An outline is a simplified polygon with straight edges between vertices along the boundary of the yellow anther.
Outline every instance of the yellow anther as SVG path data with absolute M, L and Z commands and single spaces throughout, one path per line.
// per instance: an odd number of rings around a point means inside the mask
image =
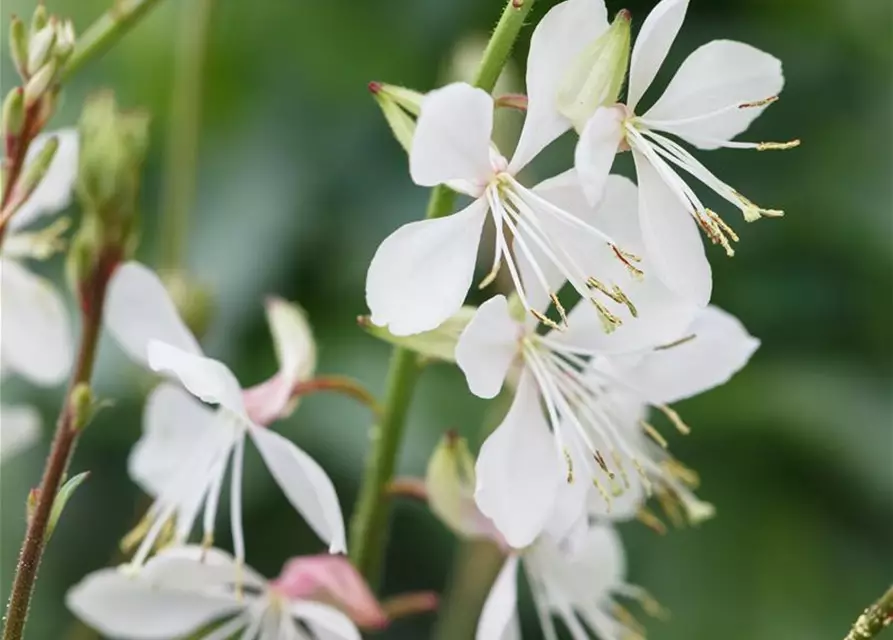
M 485 277 L 478 285 L 478 289 L 481 290 L 485 288 L 491 284 L 495 281 L 500 271 L 501 260 Z
M 656 494 L 662 509 L 673 525 L 678 528 L 684 527 L 686 523 L 686 519 L 683 515 L 680 509 L 680 503 L 678 497 L 668 489 L 663 489 Z
M 602 496 L 605 501 L 606 505 L 606 512 L 611 514 L 612 506 L 612 501 L 610 496 L 596 477 L 592 479 L 594 485 Z
M 643 484 L 644 493 L 649 497 L 652 495 L 653 489 L 652 484 L 640 462 L 635 458 L 631 459 L 638 473 Z
M 637 520 L 655 532 L 660 535 L 665 535 L 667 530 L 666 525 L 652 512 L 645 507 L 641 507 L 636 515 Z
M 561 326 L 550 319 L 542 313 L 536 310 L 531 309 L 530 311 L 533 316 L 541 323 L 547 326 L 552 329 L 560 331 L 564 331 L 565 327 Z
M 587 286 L 591 289 L 595 289 L 617 303 L 626 305 L 630 313 L 634 317 L 638 317 L 638 313 L 636 308 L 632 302 L 619 286 L 614 285 L 609 289 L 605 284 L 593 277 L 589 277 L 586 282 Z
M 596 450 L 593 455 L 594 458 L 599 466 L 608 476 L 612 480 L 614 479 L 615 475 L 608 467 L 605 460 L 600 451 Z
M 589 298 L 590 302 L 594 305 L 601 321 L 604 331 L 609 334 L 613 332 L 618 326 L 622 325 L 622 320 L 612 313 L 601 303 L 597 300 L 593 298 Z
M 624 265 L 636 279 L 642 278 L 644 274 L 642 270 L 636 267 L 633 263 L 638 263 L 642 261 L 641 257 L 621 249 L 615 245 L 611 244 L 610 246 L 615 255 Z
M 563 326 L 566 328 L 568 324 L 566 312 L 559 299 L 557 295 L 553 292 L 548 295 L 555 306 L 558 313 L 561 319 Z
M 626 488 L 630 488 L 630 482 L 621 458 L 619 454 L 616 450 L 612 450 L 612 457 L 616 466 L 620 471 L 621 477 L 623 481 Z
M 640 424 L 644 430 L 661 448 L 666 449 L 668 448 L 668 444 L 665 438 L 649 423 L 645 421 L 640 421 Z
M 669 459 L 663 461 L 662 465 L 669 474 L 678 479 L 686 485 L 693 489 L 698 487 L 700 483 L 700 478 L 697 472 L 680 462 L 674 458 L 670 457 Z
M 777 150 L 786 150 L 798 147 L 802 142 L 798 139 L 788 141 L 786 142 L 762 142 L 758 144 L 756 148 L 758 151 Z
M 691 430 L 682 420 L 677 412 L 666 405 L 658 405 L 657 408 L 671 421 L 678 431 L 684 435 L 688 435 Z
M 738 107 L 740 109 L 755 108 L 766 106 L 775 102 L 780 98 L 777 96 L 771 96 L 771 97 L 764 99 L 756 101 L 739 104 Z

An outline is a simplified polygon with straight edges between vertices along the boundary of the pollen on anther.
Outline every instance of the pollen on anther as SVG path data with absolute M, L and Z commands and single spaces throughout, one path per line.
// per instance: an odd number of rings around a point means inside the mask
M 758 151 L 777 150 L 786 150 L 798 147 L 802 142 L 798 139 L 788 141 L 786 142 L 761 142 L 757 144 L 756 148 Z

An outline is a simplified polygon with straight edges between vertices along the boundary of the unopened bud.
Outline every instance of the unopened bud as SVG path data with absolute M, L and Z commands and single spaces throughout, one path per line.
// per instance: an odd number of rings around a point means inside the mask
M 76 37 L 73 24 L 70 20 L 66 20 L 57 24 L 55 46 L 53 52 L 54 57 L 59 65 L 64 64 L 73 52 L 76 42 Z
M 34 38 L 34 35 L 45 27 L 46 27 L 49 22 L 50 17 L 43 3 L 41 1 L 35 9 L 34 13 L 32 14 L 32 18 L 30 32 L 30 37 Z
M 473 317 L 478 308 L 470 306 L 463 306 L 459 311 L 435 329 L 426 332 L 405 336 L 398 336 L 391 333 L 387 328 L 374 325 L 368 317 L 364 316 L 358 317 L 358 324 L 372 335 L 393 345 L 403 347 L 416 352 L 423 357 L 450 362 L 455 362 L 455 350 L 459 337 Z
M 580 53 L 571 63 L 570 67 L 565 71 L 560 84 L 557 97 L 557 105 L 559 112 L 570 120 L 578 131 L 582 131 L 586 122 L 599 107 L 610 105 L 617 101 L 628 67 L 630 52 L 630 13 L 626 10 L 621 10 L 610 27 Z
M 20 135 L 22 131 L 25 121 L 24 92 L 21 87 L 16 87 L 10 91 L 3 103 L 2 118 L 2 131 L 4 140 Z
M 56 31 L 54 23 L 52 22 L 46 26 L 31 37 L 28 44 L 27 71 L 29 75 L 35 74 L 48 60 L 56 40 Z
M 26 167 L 18 188 L 21 194 L 21 201 L 24 202 L 34 191 L 43 179 L 50 167 L 52 163 L 59 146 L 59 140 L 57 136 L 51 136 Z
M 25 85 L 24 94 L 24 99 L 26 108 L 30 108 L 36 104 L 45 95 L 52 85 L 56 75 L 57 65 L 54 60 L 50 60 L 34 74 L 29 79 Z
M 191 279 L 182 270 L 162 272 L 162 280 L 182 319 L 194 335 L 200 338 L 207 332 L 214 314 L 215 308 L 214 296 L 209 288 Z
M 410 151 L 416 124 L 415 119 L 420 112 L 423 95 L 417 92 L 402 87 L 374 82 L 369 82 L 369 88 L 380 107 L 395 137 L 407 153 Z
M 129 243 L 136 229 L 137 208 L 142 168 L 147 149 L 149 118 L 145 112 L 137 111 L 127 112 L 120 110 L 111 92 L 101 92 L 88 98 L 79 123 L 80 149 L 78 169 L 77 192 L 86 215 L 97 218 L 102 245 L 114 244 L 124 250 L 129 249 Z
M 81 382 L 75 386 L 70 395 L 69 404 L 69 410 L 72 414 L 71 423 L 71 429 L 77 431 L 83 429 L 91 419 L 94 407 L 94 400 L 91 388 L 88 383 Z
M 460 534 L 471 535 L 477 533 L 476 512 L 473 496 L 475 484 L 475 461 L 467 446 L 467 442 L 454 432 L 448 432 L 442 439 L 429 460 L 425 481 L 429 506 L 432 512 L 451 529 Z
M 25 77 L 27 73 L 28 48 L 28 38 L 27 29 L 23 21 L 19 18 L 14 16 L 11 21 L 10 26 L 10 53 L 17 70 L 22 77 Z

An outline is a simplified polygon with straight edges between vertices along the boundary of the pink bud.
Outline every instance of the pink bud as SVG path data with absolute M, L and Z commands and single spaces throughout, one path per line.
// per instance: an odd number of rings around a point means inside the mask
M 386 627 L 389 621 L 387 616 L 363 578 L 344 556 L 330 555 L 296 557 L 286 563 L 280 575 L 271 585 L 278 592 L 291 599 L 312 600 L 329 604 L 339 608 L 359 626 L 368 629 L 380 629 Z
M 292 391 L 293 383 L 280 372 L 263 382 L 243 390 L 243 400 L 247 414 L 254 423 L 261 426 L 266 426 L 279 419 L 288 415 L 293 405 Z

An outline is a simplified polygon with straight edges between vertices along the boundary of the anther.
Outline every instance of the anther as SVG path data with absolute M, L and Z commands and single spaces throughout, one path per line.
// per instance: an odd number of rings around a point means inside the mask
M 626 488 L 630 488 L 630 482 L 621 458 L 619 454 L 616 450 L 612 450 L 612 457 L 614 461 L 616 466 L 620 471 L 621 477 L 623 481 Z
M 622 325 L 622 321 L 607 309 L 604 305 L 594 298 L 590 298 L 590 302 L 594 305 L 602 323 L 604 331 L 609 334 L 613 332 L 618 326 Z
M 756 148 L 758 151 L 777 150 L 788 150 L 800 146 L 801 142 L 798 138 L 787 142 L 762 142 L 757 144 Z
M 566 312 L 560 301 L 556 293 L 550 293 L 549 296 L 555 307 L 560 316 L 563 326 L 567 329 L 568 323 Z
M 560 331 L 564 331 L 566 328 L 561 326 L 550 319 L 542 313 L 536 310 L 531 309 L 530 311 L 533 316 L 541 323 L 545 325 L 550 328 Z
M 478 285 L 478 289 L 481 290 L 485 288 L 494 282 L 497 277 L 500 270 L 501 260 L 485 277 Z
M 635 458 L 631 459 L 639 475 L 642 482 L 644 491 L 646 495 L 650 497 L 653 493 L 653 489 L 652 484 L 640 462 Z
M 564 451 L 564 455 L 567 467 L 567 473 L 566 480 L 568 484 L 573 483 L 574 479 L 573 461 L 570 453 L 566 448 Z
M 599 466 L 608 476 L 612 481 L 615 477 L 615 474 L 608 467 L 605 460 L 600 451 L 596 450 L 593 454 L 595 460 Z
M 612 506 L 612 502 L 611 498 L 597 478 L 593 478 L 592 481 L 594 485 L 602 496 L 605 501 L 606 505 L 606 512 L 611 514 Z
M 691 334 L 673 342 L 655 347 L 654 348 L 655 351 L 663 350 L 667 350 L 684 344 L 693 340 L 697 337 L 696 334 Z
M 671 421 L 678 431 L 684 435 L 688 435 L 691 430 L 682 420 L 677 412 L 666 405 L 658 405 L 657 408 Z
M 777 96 L 773 96 L 768 98 L 756 101 L 745 103 L 738 105 L 738 109 L 757 108 L 767 106 L 777 101 L 780 98 Z
M 615 255 L 624 265 L 631 274 L 636 278 L 641 278 L 645 275 L 642 270 L 636 267 L 633 263 L 637 263 L 641 262 L 642 258 L 636 255 L 622 250 L 615 245 L 611 244 L 608 246 L 610 246 Z
M 653 425 L 645 421 L 640 421 L 640 424 L 644 430 L 661 448 L 666 449 L 668 448 L 668 444 L 666 440 L 656 429 Z
M 600 281 L 593 277 L 589 277 L 586 282 L 587 286 L 591 289 L 594 289 L 602 293 L 617 303 L 626 305 L 631 314 L 634 318 L 639 316 L 636 308 L 632 302 L 619 286 L 615 285 L 610 289 Z
M 660 535 L 665 535 L 667 531 L 666 526 L 656 515 L 645 507 L 641 507 L 636 515 L 637 520 L 655 532 Z

